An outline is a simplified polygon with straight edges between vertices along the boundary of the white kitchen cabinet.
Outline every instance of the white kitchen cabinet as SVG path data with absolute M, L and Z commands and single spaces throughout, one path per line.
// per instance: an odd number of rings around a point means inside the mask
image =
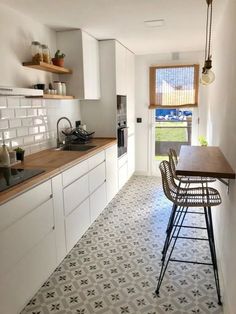
M 92 100 L 100 98 L 100 81 L 99 58 L 99 52 L 98 41 L 93 37 L 81 30 L 70 30 L 66 31 L 61 31 L 57 32 L 57 47 L 66 55 L 65 60 L 65 66 L 72 69 L 73 73 L 70 75 L 60 75 L 60 80 L 66 82 L 67 86 L 67 94 L 72 95 L 79 99 L 90 99 Z
M 77 242 L 90 226 L 90 208 L 89 199 L 87 198 L 83 203 L 78 206 L 71 214 L 67 216 L 65 220 L 66 232 L 67 252 L 69 252 Z
M 116 94 L 119 95 L 127 95 L 127 74 L 126 70 L 127 64 L 126 51 L 127 49 L 122 45 L 119 42 L 115 41 L 115 48 L 116 68 Z
M 135 170 L 135 138 L 134 134 L 128 137 L 128 169 L 128 178 L 130 178 L 133 174 Z
M 97 166 L 98 165 L 105 161 L 105 152 L 103 149 L 102 151 L 96 154 L 88 159 L 88 164 L 89 170 L 91 170 Z
M 106 183 L 104 182 L 97 190 L 90 195 L 90 207 L 91 219 L 91 223 L 96 219 L 106 206 Z
M 126 66 L 127 86 L 127 118 L 128 134 L 129 136 L 134 134 L 135 132 L 135 55 L 131 52 L 128 50 L 126 50 L 126 61 L 127 59 Z
M 106 180 L 105 163 L 106 162 L 103 162 L 95 168 L 89 172 L 89 187 L 90 195 L 96 189 Z
M 63 187 L 65 187 L 71 183 L 75 181 L 83 175 L 87 173 L 89 169 L 89 167 L 88 160 L 85 160 L 70 168 L 62 173 L 63 185 Z
M 51 179 L 45 182 L 0 206 L 0 219 L 1 223 L 0 236 L 0 249 L 1 253 L 0 268 L 0 313 L 9 314 L 18 313 L 45 281 L 57 265 L 57 255 L 55 229 L 54 210 L 51 185 Z
M 87 174 L 86 174 L 65 188 L 63 192 L 64 200 L 64 207 L 65 217 L 89 196 L 89 179 Z
M 111 201 L 118 191 L 118 173 L 117 150 L 117 145 L 114 145 L 106 149 L 105 153 L 106 155 L 106 179 L 107 197 L 107 203 L 109 203 Z
M 127 162 L 125 163 L 118 169 L 119 177 L 119 189 L 121 189 L 127 181 L 128 179 L 128 164 Z

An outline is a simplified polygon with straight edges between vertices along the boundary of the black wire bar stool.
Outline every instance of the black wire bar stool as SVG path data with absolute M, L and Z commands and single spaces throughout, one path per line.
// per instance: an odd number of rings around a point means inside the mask
M 174 149 L 170 149 L 168 155 L 169 159 L 170 167 L 173 177 L 178 184 L 178 188 L 182 187 L 181 186 L 185 188 L 189 188 L 191 184 L 198 185 L 200 185 L 202 188 L 207 187 L 209 183 L 213 183 L 217 180 L 214 178 L 207 177 L 193 176 L 180 176 L 176 175 L 176 168 L 178 161 L 177 153 Z M 173 220 L 177 218 L 176 214 L 178 214 L 180 210 L 174 205 L 176 204 L 173 204 L 172 209 L 166 231 L 167 235 L 162 252 L 163 256 L 164 256 L 168 247 L 169 237 L 170 239 L 169 233 L 169 229 L 171 224 L 173 224 Z M 197 214 L 204 215 L 204 212 L 200 211 L 188 211 L 189 214 Z
M 211 207 L 221 204 L 221 198 L 219 192 L 215 189 L 203 185 L 200 187 L 190 187 L 184 188 L 176 185 L 169 161 L 162 161 L 159 167 L 161 172 L 163 189 L 166 197 L 173 203 L 173 209 L 175 213 L 169 220 L 166 238 L 162 254 L 162 264 L 157 286 L 156 293 L 158 295 L 166 271 L 168 266 L 169 262 L 180 262 L 214 266 L 213 267 L 218 299 L 218 304 L 221 305 L 220 285 L 219 280 L 218 270 L 216 253 L 212 218 Z M 183 239 L 204 241 L 208 240 L 210 249 L 212 263 L 176 259 L 172 258 L 172 254 L 176 245 L 177 239 Z M 203 207 L 205 219 L 206 227 L 188 226 L 184 225 L 185 216 L 190 213 L 195 214 L 195 211 L 189 211 L 189 208 L 195 208 Z M 207 238 L 184 236 L 180 236 L 180 232 L 182 228 L 206 229 L 207 233 Z

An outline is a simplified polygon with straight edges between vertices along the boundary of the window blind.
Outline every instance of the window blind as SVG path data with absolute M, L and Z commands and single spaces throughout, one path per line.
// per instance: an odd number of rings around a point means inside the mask
M 180 65 L 176 66 L 172 66 L 150 67 L 150 103 L 149 108 L 152 109 L 163 107 L 166 108 L 187 107 L 191 107 L 198 106 L 198 93 L 199 71 L 199 65 Z

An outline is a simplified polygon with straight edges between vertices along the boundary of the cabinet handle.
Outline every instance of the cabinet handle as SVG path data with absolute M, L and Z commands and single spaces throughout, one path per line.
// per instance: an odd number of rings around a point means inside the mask
M 50 198 L 53 198 L 53 194 L 50 194 Z
M 52 230 L 55 230 L 55 226 L 54 227 L 53 225 Z

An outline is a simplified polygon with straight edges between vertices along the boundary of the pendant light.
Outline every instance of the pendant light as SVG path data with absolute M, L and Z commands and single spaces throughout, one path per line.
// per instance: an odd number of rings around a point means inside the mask
M 204 66 L 202 69 L 202 75 L 200 81 L 203 85 L 208 85 L 212 83 L 215 79 L 215 75 L 213 71 L 211 70 L 212 66 L 212 62 L 211 58 L 212 58 L 210 50 L 211 50 L 211 40 L 212 20 L 212 4 L 213 0 L 206 0 L 207 4 L 207 10 L 206 29 L 206 34 L 205 53 L 205 59 Z

